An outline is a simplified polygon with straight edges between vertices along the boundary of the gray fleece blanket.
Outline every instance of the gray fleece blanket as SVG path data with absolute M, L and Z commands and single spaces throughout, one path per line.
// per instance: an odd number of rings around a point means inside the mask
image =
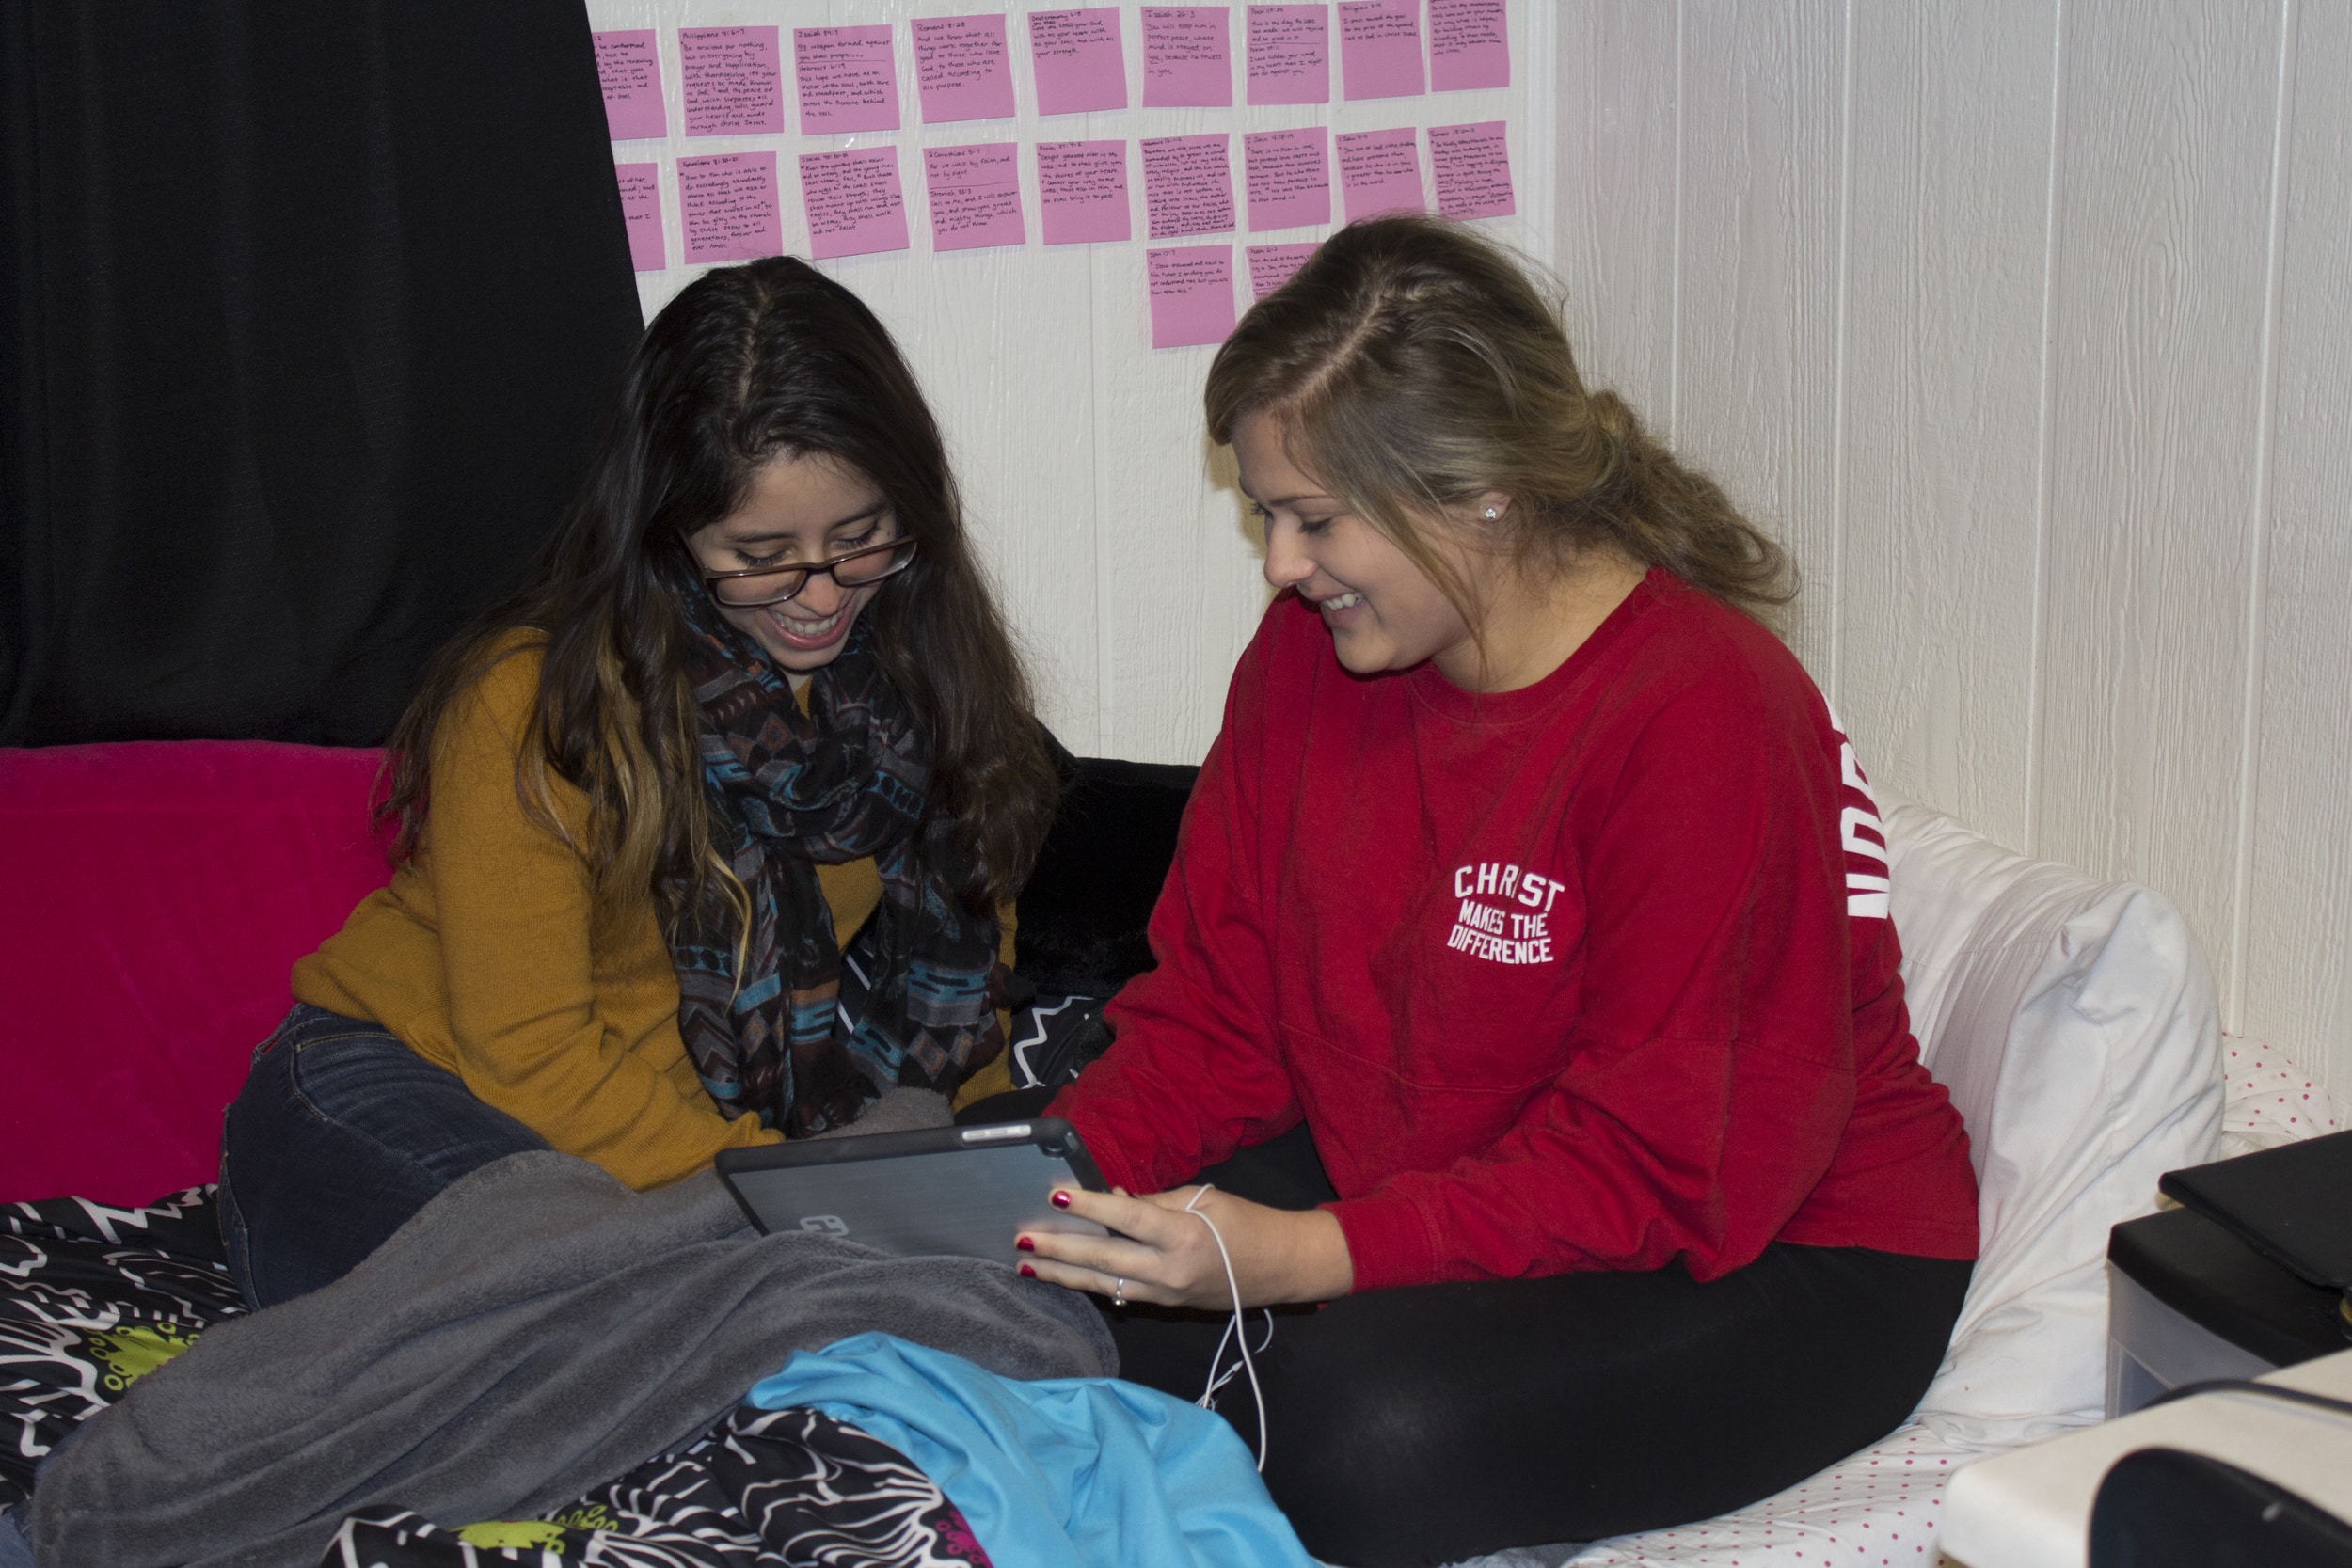
M 84 1426 L 40 1471 L 30 1529 L 40 1568 L 313 1568 L 344 1515 L 375 1503 L 398 1503 L 446 1525 L 538 1515 L 701 1432 L 792 1353 L 873 1329 L 951 1353 L 1014 1378 L 1114 1375 L 1117 1355 L 1098 1312 L 1082 1298 L 976 1259 L 893 1258 L 830 1237 L 756 1234 L 710 1173 L 642 1196 L 573 1157 L 536 1151 L 507 1157 L 453 1184 L 345 1279 L 306 1297 L 218 1325 Z

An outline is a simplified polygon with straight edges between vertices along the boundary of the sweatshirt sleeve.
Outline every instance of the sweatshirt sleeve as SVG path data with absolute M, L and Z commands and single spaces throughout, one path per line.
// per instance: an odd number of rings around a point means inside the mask
M 1833 1162 L 1856 1094 L 1846 906 L 1830 779 L 1793 715 L 1762 712 L 1755 690 L 1688 688 L 1643 722 L 1613 783 L 1569 807 L 1562 846 L 1581 871 L 1585 926 L 1581 1005 L 1557 1078 L 1535 1091 L 1495 1144 L 1441 1170 L 1402 1172 L 1332 1209 L 1347 1235 L 1358 1291 L 1439 1280 L 1659 1268 L 1682 1254 L 1694 1277 L 1710 1279 L 1752 1260 L 1790 1218 Z
M 1266 639 L 1263 631 L 1236 668 L 1221 732 L 1204 763 L 1185 812 L 1173 863 L 1148 926 L 1156 968 L 1130 982 L 1104 1011 L 1117 1035 L 1112 1048 L 1056 1099 L 1051 1113 L 1071 1119 L 1110 1184 L 1142 1194 L 1181 1184 L 1242 1148 L 1276 1137 L 1302 1117 L 1275 1039 L 1273 971 L 1260 886 L 1258 793 L 1263 763 L 1263 677 Z
M 592 892 L 586 863 L 574 848 L 527 814 L 516 787 L 516 752 L 536 678 L 537 657 L 524 652 L 495 665 L 446 716 L 436 742 L 423 869 L 434 886 L 451 1027 L 462 1079 L 478 1098 L 527 1124 L 558 1150 L 590 1160 L 641 1190 L 693 1173 L 725 1148 L 773 1140 L 755 1117 L 730 1120 L 652 1063 L 611 1037 L 599 1011 L 591 957 Z M 562 781 L 551 781 L 566 820 L 577 820 L 582 803 Z

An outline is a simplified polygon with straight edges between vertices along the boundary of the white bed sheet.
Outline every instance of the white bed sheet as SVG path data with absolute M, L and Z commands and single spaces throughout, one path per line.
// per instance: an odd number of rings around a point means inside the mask
M 1916 1424 L 1900 1429 L 1879 1444 L 1771 1498 L 1712 1520 L 1586 1545 L 1521 1549 L 1481 1558 L 1462 1568 L 1932 1568 L 1950 1562 L 1936 1549 L 1945 1487 L 1955 1468 L 1987 1455 L 1957 1449 Z M 2231 1156 L 2341 1130 L 2344 1121 L 2325 1091 L 2284 1054 L 2258 1040 L 2223 1037 L 2227 1089 L 2221 1153 Z

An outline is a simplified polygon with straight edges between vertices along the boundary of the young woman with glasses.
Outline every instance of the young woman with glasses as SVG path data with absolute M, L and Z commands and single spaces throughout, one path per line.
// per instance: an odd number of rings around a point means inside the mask
M 586 1158 L 640 1189 L 701 1170 L 720 1149 L 840 1128 L 884 1090 L 957 1092 L 1002 1053 L 991 983 L 1009 934 L 1001 916 L 1035 857 L 1055 807 L 1057 782 L 1018 660 L 971 550 L 936 422 L 886 330 L 851 293 L 794 259 L 779 259 L 708 273 L 679 293 L 646 331 L 590 474 L 528 588 L 445 652 L 392 737 L 386 815 L 397 825 L 395 878 L 292 974 L 295 1005 L 227 1116 L 221 1196 L 234 1274 L 257 1306 L 304 1292 L 345 1273 L 443 1186 L 504 1153 L 547 1147 Z
M 1120 1194 L 1062 1193 L 1056 1201 L 1118 1234 L 1023 1236 L 1034 1274 L 1112 1303 L 1124 1375 L 1188 1397 L 1201 1392 L 1238 1294 L 1255 1374 L 1220 1396 L 1231 1419 L 1265 1442 L 1264 1478 L 1316 1558 L 1355 1567 L 1452 1561 L 1515 1545 L 1593 1539 L 1705 1517 L 1760 1498 L 1874 1441 L 1907 1418 L 1939 1367 L 1976 1256 L 1975 1186 L 1960 1119 L 1923 1069 L 1903 1009 L 1883 839 L 1854 752 L 1800 664 L 1758 619 L 1791 596 L 1782 551 L 1641 428 L 1622 401 L 1582 385 L 1554 309 L 1504 252 L 1436 220 L 1396 217 L 1350 226 L 1241 322 L 1210 370 L 1206 415 L 1264 523 L 1272 605 L 1238 669 L 1151 928 L 1157 964 L 1111 1004 L 1117 1043 L 1056 1099 Z

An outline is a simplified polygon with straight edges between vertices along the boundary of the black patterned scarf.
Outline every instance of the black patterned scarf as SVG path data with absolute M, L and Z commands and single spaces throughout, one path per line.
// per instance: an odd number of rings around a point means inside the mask
M 698 594 L 687 600 L 687 673 L 700 711 L 699 742 L 713 845 L 751 897 L 748 942 L 738 910 L 718 887 L 678 921 L 670 943 L 680 989 L 679 1029 L 706 1089 L 728 1117 L 751 1114 L 796 1137 L 853 1120 L 866 1100 L 895 1085 L 951 1091 L 1003 1048 L 991 991 L 999 937 L 994 916 L 972 914 L 922 870 L 926 861 L 952 884 L 958 870 L 938 832 L 919 838 L 930 772 L 910 712 L 875 657 L 870 624 L 861 616 L 841 654 L 812 677 L 809 712 L 803 715 L 785 675 Z M 884 894 L 873 916 L 842 951 L 814 866 L 874 858 Z

